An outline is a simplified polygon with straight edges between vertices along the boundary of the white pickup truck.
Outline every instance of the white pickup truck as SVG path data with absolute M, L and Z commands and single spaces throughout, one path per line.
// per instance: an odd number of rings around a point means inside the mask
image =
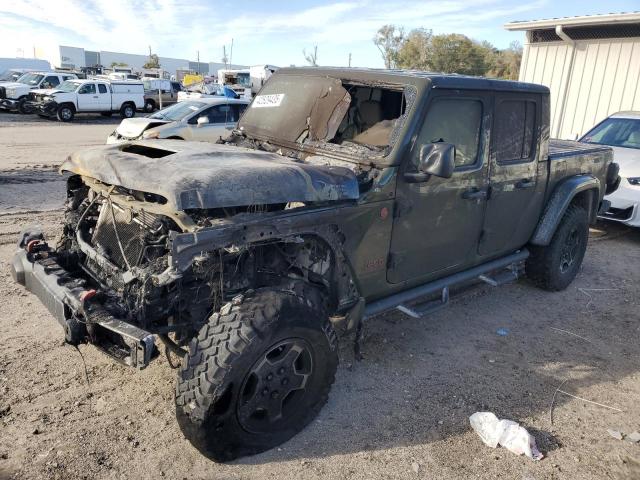
M 67 122 L 72 121 L 76 113 L 99 113 L 107 117 L 118 111 L 122 118 L 130 118 L 134 116 L 137 109 L 144 108 L 144 87 L 142 82 L 125 80 L 121 81 L 113 81 L 88 79 L 86 80 L 68 80 L 55 89 L 43 90 L 37 90 L 31 93 L 29 99 L 29 106 L 42 116 L 55 117 L 60 121 Z
M 30 113 L 28 103 L 28 97 L 31 92 L 38 89 L 50 89 L 58 87 L 60 84 L 68 80 L 77 78 L 75 74 L 56 72 L 39 71 L 25 73 L 15 81 L 11 82 L 0 82 L 0 108 L 8 110 L 17 110 L 21 113 Z

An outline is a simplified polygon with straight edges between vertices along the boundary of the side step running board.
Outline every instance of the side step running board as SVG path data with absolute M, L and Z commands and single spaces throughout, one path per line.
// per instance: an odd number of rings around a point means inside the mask
M 483 274 L 478 276 L 478 279 L 492 286 L 496 287 L 511 283 L 517 280 L 519 276 L 517 269 L 511 268 L 497 273 L 491 276 Z
M 415 319 L 420 319 L 445 307 L 449 304 L 449 287 L 443 287 L 441 295 L 441 299 L 424 303 L 411 307 L 401 304 L 396 307 L 398 310 Z
M 495 286 L 501 285 L 517 279 L 523 263 L 528 257 L 530 252 L 526 249 L 522 249 L 510 255 L 473 267 L 469 269 L 401 292 L 371 303 L 366 306 L 363 319 L 367 319 L 390 310 L 398 309 L 415 318 L 421 318 L 434 311 L 433 308 L 440 309 L 448 303 L 449 297 L 449 289 L 463 283 L 479 279 Z M 432 295 L 441 291 L 441 299 L 418 307 L 407 307 L 407 305 L 424 297 Z M 507 271 L 492 275 L 490 273 L 507 268 Z

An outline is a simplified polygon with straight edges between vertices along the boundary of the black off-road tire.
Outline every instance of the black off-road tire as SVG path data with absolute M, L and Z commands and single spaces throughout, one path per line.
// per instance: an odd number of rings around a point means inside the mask
M 18 112 L 22 114 L 26 114 L 31 113 L 29 109 L 27 108 L 26 103 L 26 98 L 25 98 L 18 100 L 17 108 Z
M 134 105 L 130 103 L 126 103 L 121 106 L 120 113 L 121 118 L 125 119 L 128 118 L 134 118 L 136 109 Z
M 584 257 L 587 245 L 589 229 L 588 213 L 585 209 L 577 205 L 570 205 L 566 211 L 548 246 L 530 246 L 530 256 L 526 262 L 526 275 L 540 288 L 550 291 L 562 291 L 573 281 L 579 270 Z
M 63 104 L 58 107 L 56 112 L 56 116 L 59 121 L 66 122 L 70 122 L 74 119 L 75 112 L 73 107 L 69 105 Z
M 182 363 L 178 376 L 175 401 L 178 422 L 184 435 L 201 453 L 217 461 L 229 461 L 242 456 L 256 454 L 272 448 L 288 440 L 310 423 L 326 402 L 338 364 L 336 335 L 330 323 L 319 294 L 315 289 L 305 286 L 303 290 L 263 288 L 235 300 L 214 314 L 189 345 L 189 353 Z M 289 391 L 294 385 L 299 388 Z

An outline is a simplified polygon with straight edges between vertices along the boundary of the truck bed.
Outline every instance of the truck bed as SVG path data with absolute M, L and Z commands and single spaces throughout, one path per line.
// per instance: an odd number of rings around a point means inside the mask
M 605 153 L 612 150 L 611 147 L 601 145 L 581 143 L 576 141 L 554 139 L 550 139 L 549 146 L 549 159 L 552 160 L 580 155 L 599 153 Z
M 591 175 L 597 178 L 602 186 L 600 195 L 604 194 L 604 187 L 606 183 L 606 177 L 608 166 L 613 161 L 613 151 L 611 147 L 599 145 L 582 143 L 574 141 L 551 139 L 549 143 L 549 150 L 547 168 L 548 179 L 545 202 L 554 191 L 556 186 L 565 178 L 569 176 L 586 175 Z M 599 197 L 597 206 L 603 198 Z

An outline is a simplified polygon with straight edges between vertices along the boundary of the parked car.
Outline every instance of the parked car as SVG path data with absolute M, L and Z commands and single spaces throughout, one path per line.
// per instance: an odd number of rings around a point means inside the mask
M 67 122 L 72 121 L 76 113 L 99 113 L 108 116 L 118 111 L 123 118 L 130 118 L 134 116 L 136 111 L 144 106 L 144 91 L 143 84 L 138 81 L 112 81 L 88 79 L 86 80 L 68 80 L 54 89 L 37 91 L 32 93 L 29 98 L 29 106 L 42 116 L 55 117 L 60 121 Z
M 142 79 L 145 91 L 145 97 L 144 110 L 149 113 L 153 112 L 162 106 L 163 108 L 178 102 L 178 95 L 183 89 L 179 82 L 172 81 L 161 79 L 154 79 L 144 78 Z
M 214 142 L 229 135 L 249 103 L 248 99 L 231 99 L 223 97 L 215 97 L 177 103 L 146 117 L 125 119 L 107 139 L 107 144 L 111 144 L 142 139 L 170 139 L 204 141 Z
M 215 98 L 224 97 L 234 99 L 241 98 L 234 90 L 227 86 L 218 85 L 213 83 L 201 84 L 196 86 L 192 86 L 178 93 L 178 102 L 189 100 L 195 100 L 205 98 Z
M 617 221 L 633 227 L 640 227 L 640 112 L 622 112 L 612 115 L 598 124 L 579 140 L 586 143 L 611 146 L 614 151 L 614 158 L 620 169 L 620 184 L 618 189 L 604 198 L 611 203 L 609 209 L 601 215 L 602 218 Z
M 338 364 L 337 333 L 354 332 L 358 347 L 365 319 L 395 309 L 418 319 L 448 303 L 450 289 L 477 280 L 496 286 L 515 280 L 524 272 L 541 288 L 555 292 L 566 288 L 578 273 L 586 251 L 589 224 L 595 220 L 605 194 L 614 191 L 617 180 L 610 147 L 549 140 L 549 90 L 545 86 L 456 75 L 314 67 L 281 69 L 272 76 L 248 108 L 225 144 L 146 140 L 91 148 L 71 155 L 60 167 L 68 174 L 67 209 L 58 242 L 50 246 L 36 227 L 22 231 L 12 263 L 12 278 L 36 294 L 63 326 L 68 343 L 91 342 L 126 365 L 142 368 L 153 359 L 156 334 L 168 351 L 181 357 L 175 394 L 177 420 L 184 434 L 203 454 L 220 461 L 260 452 L 285 442 L 312 421 L 327 400 Z M 366 405 L 366 392 L 355 403 Z
M 29 113 L 32 111 L 28 103 L 29 94 L 33 91 L 40 89 L 50 89 L 59 87 L 60 84 L 68 80 L 76 79 L 76 75 L 68 73 L 52 72 L 28 72 L 19 77 L 15 82 L 4 83 L 0 84 L 0 108 L 8 110 L 16 110 L 22 113 Z

